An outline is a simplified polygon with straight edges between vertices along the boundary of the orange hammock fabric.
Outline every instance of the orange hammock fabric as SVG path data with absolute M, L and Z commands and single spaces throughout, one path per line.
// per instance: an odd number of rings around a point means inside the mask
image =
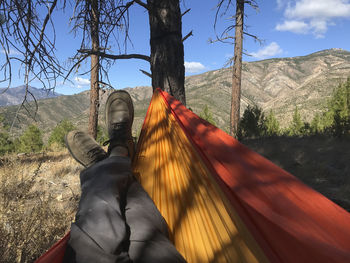
M 153 95 L 139 139 L 137 155 L 134 161 L 134 171 L 143 186 L 152 198 L 169 225 L 170 237 L 181 254 L 190 262 L 340 262 L 350 262 L 350 214 L 327 198 L 310 188 L 293 176 L 243 145 L 219 129 L 198 117 L 167 93 L 158 89 Z M 67 235 L 36 262 L 62 262 L 65 246 L 69 236 Z

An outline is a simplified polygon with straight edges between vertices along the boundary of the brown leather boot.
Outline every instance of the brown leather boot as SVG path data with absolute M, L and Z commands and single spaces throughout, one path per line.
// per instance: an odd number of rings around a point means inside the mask
M 107 145 L 109 142 L 108 155 L 114 147 L 118 146 L 122 146 L 127 148 L 129 153 L 129 157 L 132 159 L 134 155 L 135 151 L 134 141 L 133 140 L 131 131 L 134 117 L 134 112 L 133 103 L 131 97 L 127 91 L 121 90 L 116 90 L 110 94 L 106 101 L 105 114 L 106 125 L 108 132 L 109 140 L 103 144 Z
M 103 149 L 91 136 L 84 132 L 76 130 L 69 132 L 65 137 L 65 142 L 68 149 L 74 159 L 81 164 L 86 167 L 88 167 L 106 158 L 107 158 L 107 153 Z

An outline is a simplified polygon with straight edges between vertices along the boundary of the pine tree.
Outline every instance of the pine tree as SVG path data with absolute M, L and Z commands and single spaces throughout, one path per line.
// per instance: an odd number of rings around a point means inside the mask
M 33 125 L 30 125 L 24 132 L 20 138 L 19 141 L 20 139 L 19 151 L 27 153 L 38 152 L 42 149 L 43 145 L 42 134 L 40 130 L 37 126 Z
M 56 126 L 53 130 L 49 138 L 48 143 L 49 146 L 53 144 L 53 143 L 57 143 L 60 147 L 62 147 L 66 144 L 65 143 L 64 139 L 66 134 L 70 131 L 75 129 L 75 127 L 71 122 L 66 119 L 65 119 L 56 125 Z
M 271 109 L 267 117 L 266 118 L 264 123 L 266 131 L 266 135 L 269 136 L 275 136 L 279 134 L 280 132 L 280 128 L 279 123 L 274 114 L 272 110 Z
M 312 134 L 319 134 L 321 133 L 323 129 L 322 128 L 320 115 L 317 113 L 314 117 L 312 121 L 311 120 L 310 129 Z
M 203 110 L 199 115 L 199 117 L 207 121 L 213 125 L 217 125 L 216 124 L 214 120 L 213 115 L 209 109 L 207 105 L 206 104 Z
M 238 129 L 238 139 L 249 138 L 255 138 L 263 136 L 266 132 L 265 125 L 265 117 L 262 111 L 262 109 L 257 106 L 253 106 L 248 105 L 247 109 L 244 111 L 243 116 L 240 121 Z
M 8 127 L 3 123 L 4 119 L 4 117 L 0 115 L 0 155 L 4 155 L 5 154 L 13 151 L 14 149 L 14 145 L 8 133 Z
M 302 135 L 302 130 L 304 125 L 302 119 L 301 121 L 301 116 L 299 112 L 298 108 L 296 105 L 295 110 L 293 114 L 293 117 L 291 125 L 289 128 L 289 135 L 294 136 L 298 136 Z

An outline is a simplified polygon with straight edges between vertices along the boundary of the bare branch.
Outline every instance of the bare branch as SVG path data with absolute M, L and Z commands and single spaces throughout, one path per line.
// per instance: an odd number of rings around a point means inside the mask
M 183 16 L 188 13 L 191 9 L 190 7 L 189 9 L 188 9 L 183 13 L 180 15 Z
M 151 78 L 152 78 L 152 74 L 143 70 L 140 69 L 141 72 L 147 76 Z
M 135 0 L 136 3 L 143 7 L 147 10 L 149 10 L 148 5 L 145 3 L 139 0 Z
M 183 42 L 188 38 L 191 36 L 193 36 L 193 31 L 192 30 L 182 39 L 182 43 Z
M 115 60 L 122 59 L 141 59 L 150 62 L 150 57 L 145 55 L 139 54 L 127 54 L 117 55 L 109 54 L 99 51 L 94 51 L 87 49 L 81 49 L 77 51 L 80 53 L 82 53 L 90 55 L 92 54 L 97 55 L 101 57 Z

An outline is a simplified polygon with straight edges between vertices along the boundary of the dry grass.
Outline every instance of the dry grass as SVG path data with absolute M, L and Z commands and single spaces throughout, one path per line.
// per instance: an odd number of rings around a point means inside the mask
M 65 151 L 54 153 L 45 153 L 27 156 L 7 156 L 0 160 L 0 234 L 1 238 L 0 247 L 1 262 L 32 262 L 48 248 L 64 235 L 69 229 L 75 213 L 80 194 L 79 177 L 80 166 L 73 161 Z
M 74 217 L 80 195 L 79 171 L 83 168 L 73 160 L 66 151 L 59 151 L 26 156 L 10 156 L 0 159 L 0 262 L 32 262 L 49 248 L 67 232 Z M 244 143 L 301 179 L 309 185 L 350 211 L 350 141 L 320 138 L 271 138 L 267 139 L 251 140 Z

